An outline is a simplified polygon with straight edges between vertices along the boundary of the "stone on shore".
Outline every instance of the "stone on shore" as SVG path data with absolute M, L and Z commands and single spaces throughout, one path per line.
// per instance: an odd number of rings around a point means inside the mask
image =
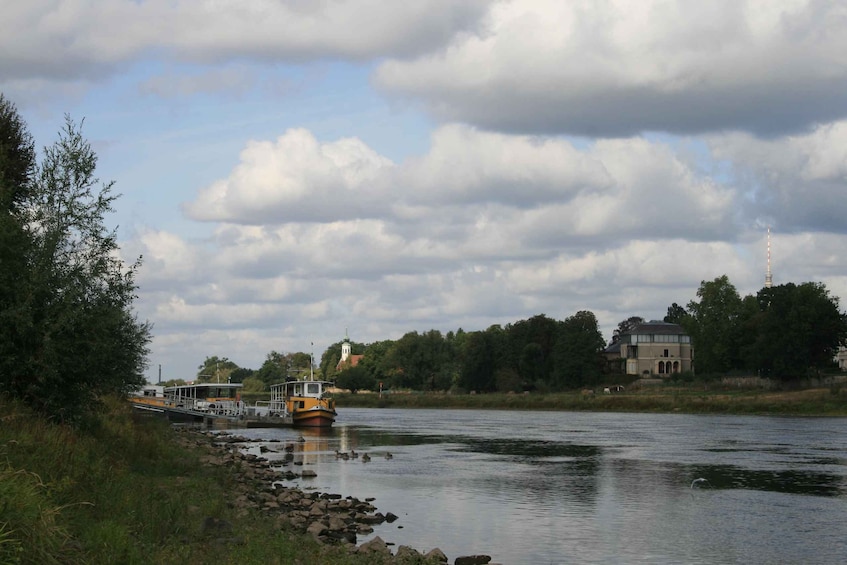
M 435 548 L 425 554 L 424 558 L 427 560 L 437 561 L 443 563 L 447 563 L 448 559 L 447 557 L 440 548 Z
M 360 545 L 357 551 L 360 554 L 371 554 L 371 553 L 383 555 L 390 555 L 391 551 L 385 541 L 378 536 L 376 536 L 371 540 Z

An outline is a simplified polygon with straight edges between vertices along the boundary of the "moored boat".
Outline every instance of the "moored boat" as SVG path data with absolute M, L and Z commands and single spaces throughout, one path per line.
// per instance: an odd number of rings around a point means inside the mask
M 329 395 L 328 388 L 334 384 L 328 381 L 310 380 L 288 380 L 282 383 L 271 385 L 271 394 L 269 405 L 271 412 L 282 411 L 291 418 L 294 426 L 305 427 L 330 427 L 334 422 L 337 414 L 335 408 L 335 400 Z
M 163 414 L 172 420 L 191 421 L 200 421 L 219 418 L 233 420 L 243 420 L 247 414 L 247 406 L 240 398 L 241 383 L 197 383 L 170 387 L 150 386 L 146 387 L 128 399 L 136 409 Z

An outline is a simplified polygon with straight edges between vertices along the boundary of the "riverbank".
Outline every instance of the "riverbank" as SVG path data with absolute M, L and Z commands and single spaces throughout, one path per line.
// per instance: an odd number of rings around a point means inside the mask
M 276 504 L 308 504 L 307 515 L 315 502 L 327 503 L 293 489 L 272 489 L 270 472 L 257 460 L 231 453 L 205 439 L 173 429 L 164 421 L 134 414 L 124 400 L 109 400 L 107 413 L 81 430 L 47 423 L 16 402 L 0 399 L 0 537 L 0 563 L 129 563 L 215 563 L 290 563 L 309 564 L 430 563 L 440 561 L 406 551 L 407 559 L 396 558 L 374 543 L 361 553 L 349 543 L 328 544 L 318 541 L 325 532 L 297 527 L 288 514 L 284 520 Z M 351 509 L 367 518 L 369 506 L 350 500 Z M 322 515 L 306 525 L 330 517 Z
M 583 411 L 709 414 L 821 416 L 847 416 L 847 386 L 789 391 L 737 390 L 726 388 L 709 388 L 702 386 L 684 387 L 655 386 L 612 393 L 582 391 L 561 393 L 499 394 L 390 393 L 380 395 L 375 393 L 335 394 L 338 407 L 397 408 L 446 408 Z

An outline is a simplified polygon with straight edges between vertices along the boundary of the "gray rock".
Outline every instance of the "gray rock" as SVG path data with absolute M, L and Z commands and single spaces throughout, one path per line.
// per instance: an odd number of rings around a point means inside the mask
M 390 555 L 391 551 L 387 544 L 378 535 L 371 540 L 359 546 L 358 553 L 365 554 L 374 553 L 384 555 Z
M 326 526 L 322 523 L 318 521 L 312 523 L 308 526 L 306 531 L 316 537 L 325 534 L 327 530 Z
M 438 561 L 443 563 L 447 563 L 448 559 L 447 557 L 440 548 L 435 548 L 424 555 L 425 559 L 430 560 Z

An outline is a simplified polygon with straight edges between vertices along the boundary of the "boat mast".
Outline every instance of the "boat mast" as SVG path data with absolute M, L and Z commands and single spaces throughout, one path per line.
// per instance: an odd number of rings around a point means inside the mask
M 314 381 L 314 372 L 313 374 L 314 361 L 313 352 L 314 344 L 315 343 L 311 342 L 310 361 L 310 380 Z

